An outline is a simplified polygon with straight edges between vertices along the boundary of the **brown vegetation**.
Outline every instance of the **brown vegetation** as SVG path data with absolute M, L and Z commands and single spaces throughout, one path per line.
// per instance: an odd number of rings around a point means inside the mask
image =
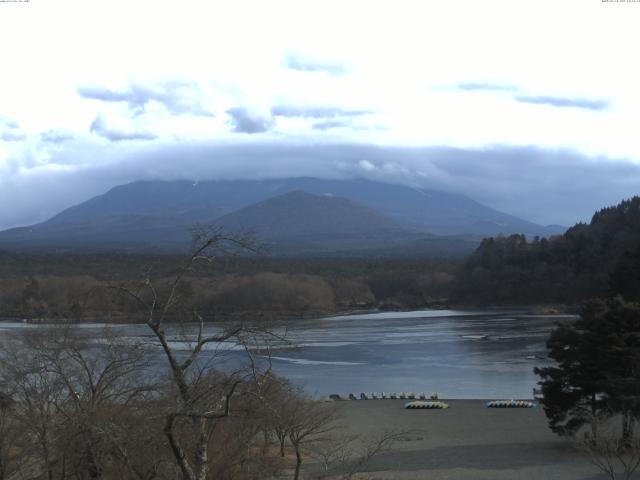
M 228 247 L 253 248 L 245 239 L 218 231 L 196 238 L 193 254 L 168 276 L 156 277 L 148 270 L 139 281 L 104 282 L 99 294 L 113 303 L 118 315 L 132 317 L 146 324 L 151 335 L 137 340 L 119 337 L 107 329 L 98 336 L 73 326 L 26 328 L 0 342 L 0 480 L 17 478 L 75 480 L 130 478 L 138 480 L 180 479 L 185 480 L 277 478 L 290 471 L 294 479 L 300 478 L 303 458 L 311 458 L 312 446 L 327 441 L 338 425 L 334 405 L 315 401 L 271 373 L 269 361 L 259 361 L 254 352 L 268 352 L 273 341 L 281 344 L 287 340 L 272 333 L 263 322 L 227 322 L 218 328 L 204 330 L 204 318 L 193 299 L 193 281 L 207 281 L 205 276 L 193 275 L 200 264 L 210 265 L 220 250 Z M 317 308 L 334 300 L 329 284 L 312 276 L 278 274 L 256 274 L 247 286 L 241 282 L 213 291 L 220 299 L 225 291 L 230 303 L 252 301 L 259 305 L 269 302 L 283 308 Z M 33 277 L 20 296 L 21 306 L 37 300 L 42 291 L 39 280 Z M 231 343 L 242 359 L 230 364 L 217 348 Z M 87 302 L 78 312 L 78 320 L 91 299 L 94 286 L 84 286 Z M 251 300 L 242 295 L 242 288 L 257 289 Z M 352 461 L 347 472 L 355 472 L 365 463 Z M 320 290 L 310 301 L 305 296 L 309 290 Z M 51 290 L 62 296 L 70 292 Z
M 221 317 L 251 318 L 258 317 L 285 318 L 323 315 L 381 306 L 400 309 L 439 305 L 446 301 L 457 263 L 450 261 L 371 259 L 289 259 L 220 257 L 214 269 L 202 264 L 186 275 L 180 285 L 183 302 L 191 308 L 202 312 L 206 318 Z M 50 321 L 69 321 L 128 322 L 136 320 L 137 307 L 131 301 L 115 296 L 109 287 L 115 284 L 134 283 L 145 276 L 140 274 L 146 269 L 153 275 L 158 290 L 169 289 L 179 257 L 118 254 L 73 255 L 52 253 L 48 255 L 24 254 L 4 254 L 0 254 L 0 317 Z

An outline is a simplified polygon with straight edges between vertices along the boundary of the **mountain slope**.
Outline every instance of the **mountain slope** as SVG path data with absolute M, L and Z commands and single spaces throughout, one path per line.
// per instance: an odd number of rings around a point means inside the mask
M 402 225 L 413 229 L 434 234 L 445 235 L 467 234 L 486 235 L 517 233 L 546 236 L 564 231 L 561 227 L 546 227 L 494 210 L 475 201 L 464 195 L 445 192 L 377 182 L 362 179 L 350 180 L 328 180 L 309 178 L 296 178 L 282 181 L 277 190 L 295 189 L 318 194 L 331 194 L 355 200 L 393 219 Z
M 357 256 L 366 250 L 370 255 L 393 256 L 463 255 L 472 251 L 479 242 L 480 236 L 514 232 L 521 232 L 531 235 L 546 235 L 546 228 L 488 208 L 465 196 L 364 180 L 325 180 L 309 178 L 250 181 L 206 181 L 136 182 L 118 187 L 71 208 L 40 224 L 0 232 L 0 246 L 15 248 L 111 249 L 184 249 L 189 243 L 189 231 L 193 224 L 221 224 L 232 230 L 242 229 L 254 231 L 260 238 L 269 242 L 274 252 Z
M 479 244 L 480 238 L 467 236 L 453 237 L 435 236 L 405 229 L 387 217 L 352 200 L 330 195 L 316 195 L 294 190 L 251 205 L 218 218 L 215 222 L 229 231 L 250 232 L 273 254 L 278 256 L 385 257 L 459 257 L 470 253 Z M 59 218 L 39 225 L 0 232 L 0 246 L 17 248 L 48 248 L 82 250 L 126 249 L 132 251 L 162 250 L 171 251 L 187 249 L 190 240 L 189 229 L 191 225 L 184 218 L 156 215 L 115 214 L 118 210 L 111 210 L 109 215 L 95 213 L 87 219 L 77 215 L 77 210 L 63 220 Z
M 9 248 L 41 248 L 84 249 L 91 250 L 117 248 L 145 250 L 159 247 L 171 249 L 180 248 L 186 244 L 191 226 L 182 222 L 180 218 L 130 214 L 126 215 L 100 216 L 87 220 L 79 219 L 62 223 L 45 223 L 28 227 L 15 228 L 0 233 L 0 245 Z
M 404 233 L 396 223 L 371 209 L 346 198 L 316 195 L 300 191 L 294 191 L 259 202 L 219 218 L 216 222 L 232 230 L 252 228 L 260 236 L 267 238 L 274 238 L 325 235 L 366 235 Z
M 562 227 L 545 227 L 489 208 L 463 195 L 358 179 L 354 180 L 332 180 L 309 178 L 282 179 L 246 181 L 242 180 L 193 182 L 189 181 L 150 181 L 138 182 L 116 187 L 104 194 L 66 210 L 45 223 L 50 224 L 72 223 L 92 217 L 127 215 L 171 216 L 180 219 L 181 223 L 207 222 L 239 209 L 272 197 L 293 191 L 302 191 L 318 195 L 332 195 L 353 200 L 389 217 L 402 226 L 427 233 L 449 235 L 465 234 L 488 235 L 519 233 L 544 236 L 563 232 Z
M 369 208 L 351 200 L 339 197 L 312 194 L 300 191 L 292 191 L 251 205 L 219 218 L 215 221 L 230 231 L 252 230 L 256 237 L 270 243 L 277 253 L 324 252 L 343 252 L 353 250 L 364 250 L 402 245 L 416 238 L 424 237 L 424 235 L 404 229 L 391 220 Z
M 485 239 L 474 253 L 467 260 L 456 281 L 457 299 L 477 303 L 577 303 L 589 298 L 624 292 L 633 285 L 633 289 L 640 298 L 640 273 L 629 271 L 628 267 L 640 253 L 640 197 L 636 197 L 596 212 L 589 224 L 579 223 L 572 227 L 563 235 L 541 240 L 528 240 L 520 235 Z M 612 290 L 611 279 L 617 286 Z

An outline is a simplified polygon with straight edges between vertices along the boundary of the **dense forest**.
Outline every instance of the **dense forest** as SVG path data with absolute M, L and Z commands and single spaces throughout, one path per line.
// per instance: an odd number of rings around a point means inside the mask
M 485 239 L 474 253 L 468 258 L 454 282 L 452 295 L 457 301 L 477 303 L 508 304 L 557 303 L 574 304 L 591 297 L 602 297 L 610 295 L 613 291 L 621 293 L 629 299 L 639 299 L 640 289 L 640 197 L 634 197 L 615 206 L 605 208 L 595 213 L 589 224 L 580 223 L 569 229 L 564 235 L 528 240 L 522 235 L 515 235 Z
M 596 212 L 589 224 L 579 223 L 560 236 L 527 239 L 524 235 L 501 236 L 484 239 L 476 251 L 463 262 L 443 259 L 359 258 L 281 258 L 265 256 L 222 256 L 190 273 L 180 286 L 185 307 L 201 311 L 209 318 L 257 316 L 275 318 L 299 317 L 339 313 L 359 309 L 411 309 L 446 305 L 517 304 L 576 304 L 591 297 L 605 297 L 616 291 L 631 301 L 640 298 L 640 198 L 636 197 Z M 114 294 L 114 286 L 134 283 L 149 275 L 161 286 L 172 277 L 185 258 L 177 255 L 136 254 L 120 252 L 80 253 L 0 251 L 0 317 L 110 321 L 130 319 L 132 306 Z
M 251 317 L 256 316 L 278 318 L 311 316 L 337 313 L 360 309 L 384 308 L 405 309 L 441 305 L 445 300 L 459 263 L 453 260 L 353 259 L 288 259 L 257 256 L 253 257 L 218 257 L 213 263 L 200 266 L 185 278 L 180 287 L 185 307 L 203 312 L 207 318 Z M 134 308 L 124 299 L 117 295 L 113 287 L 123 284 L 131 285 L 149 275 L 162 287 L 167 285 L 184 260 L 181 256 L 114 253 L 86 254 L 54 253 L 21 253 L 0 251 L 0 317 L 36 319 L 68 319 L 80 321 L 117 321 L 130 319 Z

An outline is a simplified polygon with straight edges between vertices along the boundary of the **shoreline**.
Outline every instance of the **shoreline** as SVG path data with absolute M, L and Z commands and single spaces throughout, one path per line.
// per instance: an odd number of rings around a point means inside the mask
M 341 309 L 331 312 L 283 312 L 279 313 L 269 312 L 249 311 L 228 315 L 221 314 L 225 318 L 206 321 L 204 323 L 226 323 L 243 322 L 250 319 L 260 322 L 285 323 L 295 321 L 303 322 L 331 318 L 338 318 L 356 315 L 405 313 L 423 311 L 438 311 L 457 310 L 462 311 L 485 310 L 496 310 L 498 314 L 505 314 L 516 311 L 522 314 L 537 315 L 575 315 L 579 310 L 579 306 L 554 304 L 544 305 L 539 304 L 527 305 L 489 305 L 440 303 L 436 305 L 426 305 L 418 307 L 396 308 L 384 308 L 384 304 L 374 307 L 370 306 Z M 21 316 L 0 314 L 0 322 L 19 322 L 31 324 L 52 325 L 82 323 L 91 324 L 96 323 L 115 324 L 144 324 L 144 322 L 129 321 L 119 316 L 113 316 L 107 319 L 95 317 L 89 317 L 80 319 L 64 318 L 28 318 Z M 179 323 L 179 321 L 171 319 L 168 323 Z
M 372 403 L 376 402 L 380 403 L 391 402 L 400 402 L 405 403 L 415 401 L 427 401 L 450 402 L 482 402 L 484 403 L 497 400 L 504 400 L 508 401 L 512 400 L 533 402 L 536 406 L 533 408 L 541 408 L 538 404 L 540 400 L 532 397 L 527 398 L 521 397 L 495 397 L 479 398 L 475 397 L 471 398 L 447 397 L 439 397 L 436 399 L 432 400 L 428 397 L 425 399 L 416 398 L 412 399 L 405 398 L 403 399 L 399 398 L 373 399 L 351 399 L 343 397 L 337 400 L 329 397 L 334 394 L 332 394 L 323 396 L 322 400 L 329 402 L 334 402 L 338 404 L 347 403 L 363 403 L 368 402 Z
M 366 469 L 366 478 L 415 480 L 428 478 L 454 480 L 538 480 L 542 479 L 556 480 L 600 479 L 599 472 L 569 440 L 558 437 L 550 431 L 542 408 L 487 408 L 484 400 L 440 399 L 449 403 L 449 408 L 441 410 L 414 410 L 402 408 L 405 400 L 375 401 L 351 401 L 337 402 L 345 435 L 359 434 L 364 438 L 374 438 L 383 432 L 404 431 L 402 439 L 394 444 L 389 451 L 375 457 Z

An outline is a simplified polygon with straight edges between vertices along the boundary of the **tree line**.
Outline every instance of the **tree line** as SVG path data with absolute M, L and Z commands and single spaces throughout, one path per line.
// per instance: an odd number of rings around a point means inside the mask
M 457 301 L 476 303 L 515 304 L 555 303 L 576 304 L 590 298 L 611 296 L 615 292 L 623 292 L 630 298 L 640 298 L 640 270 L 634 267 L 640 265 L 640 197 L 634 197 L 615 206 L 602 209 L 594 214 L 589 224 L 579 223 L 560 236 L 528 239 L 523 235 L 516 235 L 484 239 L 476 251 L 467 259 L 454 282 L 452 294 Z
M 183 301 L 210 316 L 293 318 L 322 315 L 367 308 L 414 308 L 444 303 L 458 263 L 446 260 L 358 259 L 283 259 L 279 258 L 222 256 L 216 259 L 216 269 L 200 265 L 183 278 L 180 286 Z M 86 321 L 129 321 L 136 312 L 135 305 L 114 293 L 109 287 L 120 282 L 131 282 L 141 278 L 141 272 L 151 271 L 160 290 L 169 285 L 176 272 L 175 265 L 181 261 L 181 257 L 106 253 L 102 255 L 81 255 L 54 253 L 48 255 L 0 252 L 0 317 L 8 317 L 62 321 L 71 318 Z
M 250 248 L 243 240 L 218 231 L 199 240 L 192 255 L 177 268 L 171 281 L 160 286 L 150 271 L 138 282 L 129 281 L 111 284 L 108 288 L 120 299 L 131 303 L 148 334 L 133 338 L 122 337 L 114 326 L 97 334 L 70 324 L 44 328 L 26 328 L 4 336 L 0 344 L 0 479 L 82 480 L 128 478 L 139 480 L 181 479 L 186 480 L 226 479 L 301 478 L 303 462 L 312 463 L 304 478 L 351 478 L 365 467 L 370 459 L 390 446 L 402 432 L 382 432 L 374 439 L 340 436 L 337 404 L 315 400 L 271 371 L 267 353 L 275 346 L 287 346 L 289 341 L 261 322 L 223 322 L 205 326 L 205 317 L 189 303 L 184 282 L 200 264 L 210 264 L 225 245 Z M 230 362 L 225 344 L 241 354 L 241 361 Z
M 589 224 L 579 223 L 560 236 L 528 239 L 523 234 L 484 239 L 476 251 L 466 260 L 453 281 L 451 295 L 456 301 L 466 303 L 511 305 L 552 304 L 579 305 L 579 318 L 558 324 L 547 341 L 548 353 L 554 365 L 534 370 L 539 376 L 543 397 L 541 401 L 551 430 L 559 435 L 572 438 L 597 466 L 611 478 L 630 478 L 640 466 L 640 436 L 637 426 L 640 416 L 640 197 L 634 197 L 617 205 L 599 210 L 593 216 Z
M 497 295 L 503 295 L 510 291 L 522 299 L 532 298 L 568 302 L 582 302 L 577 320 L 559 323 L 548 338 L 547 347 L 554 365 L 534 370 L 539 376 L 543 397 L 541 401 L 551 430 L 559 435 L 570 437 L 609 478 L 631 478 L 640 467 L 640 434 L 637 429 L 640 418 L 640 268 L 640 198 L 635 197 L 616 206 L 598 211 L 589 225 L 578 225 L 562 236 L 548 241 L 540 240 L 528 242 L 521 236 L 484 242 L 472 262 L 485 264 L 499 274 L 492 285 L 504 288 Z M 503 283 L 516 278 L 521 284 L 505 287 Z M 545 276 L 551 271 L 560 276 L 552 279 Z M 526 272 L 534 272 L 540 275 L 528 278 Z M 527 291 L 531 288 L 541 289 L 528 295 Z

